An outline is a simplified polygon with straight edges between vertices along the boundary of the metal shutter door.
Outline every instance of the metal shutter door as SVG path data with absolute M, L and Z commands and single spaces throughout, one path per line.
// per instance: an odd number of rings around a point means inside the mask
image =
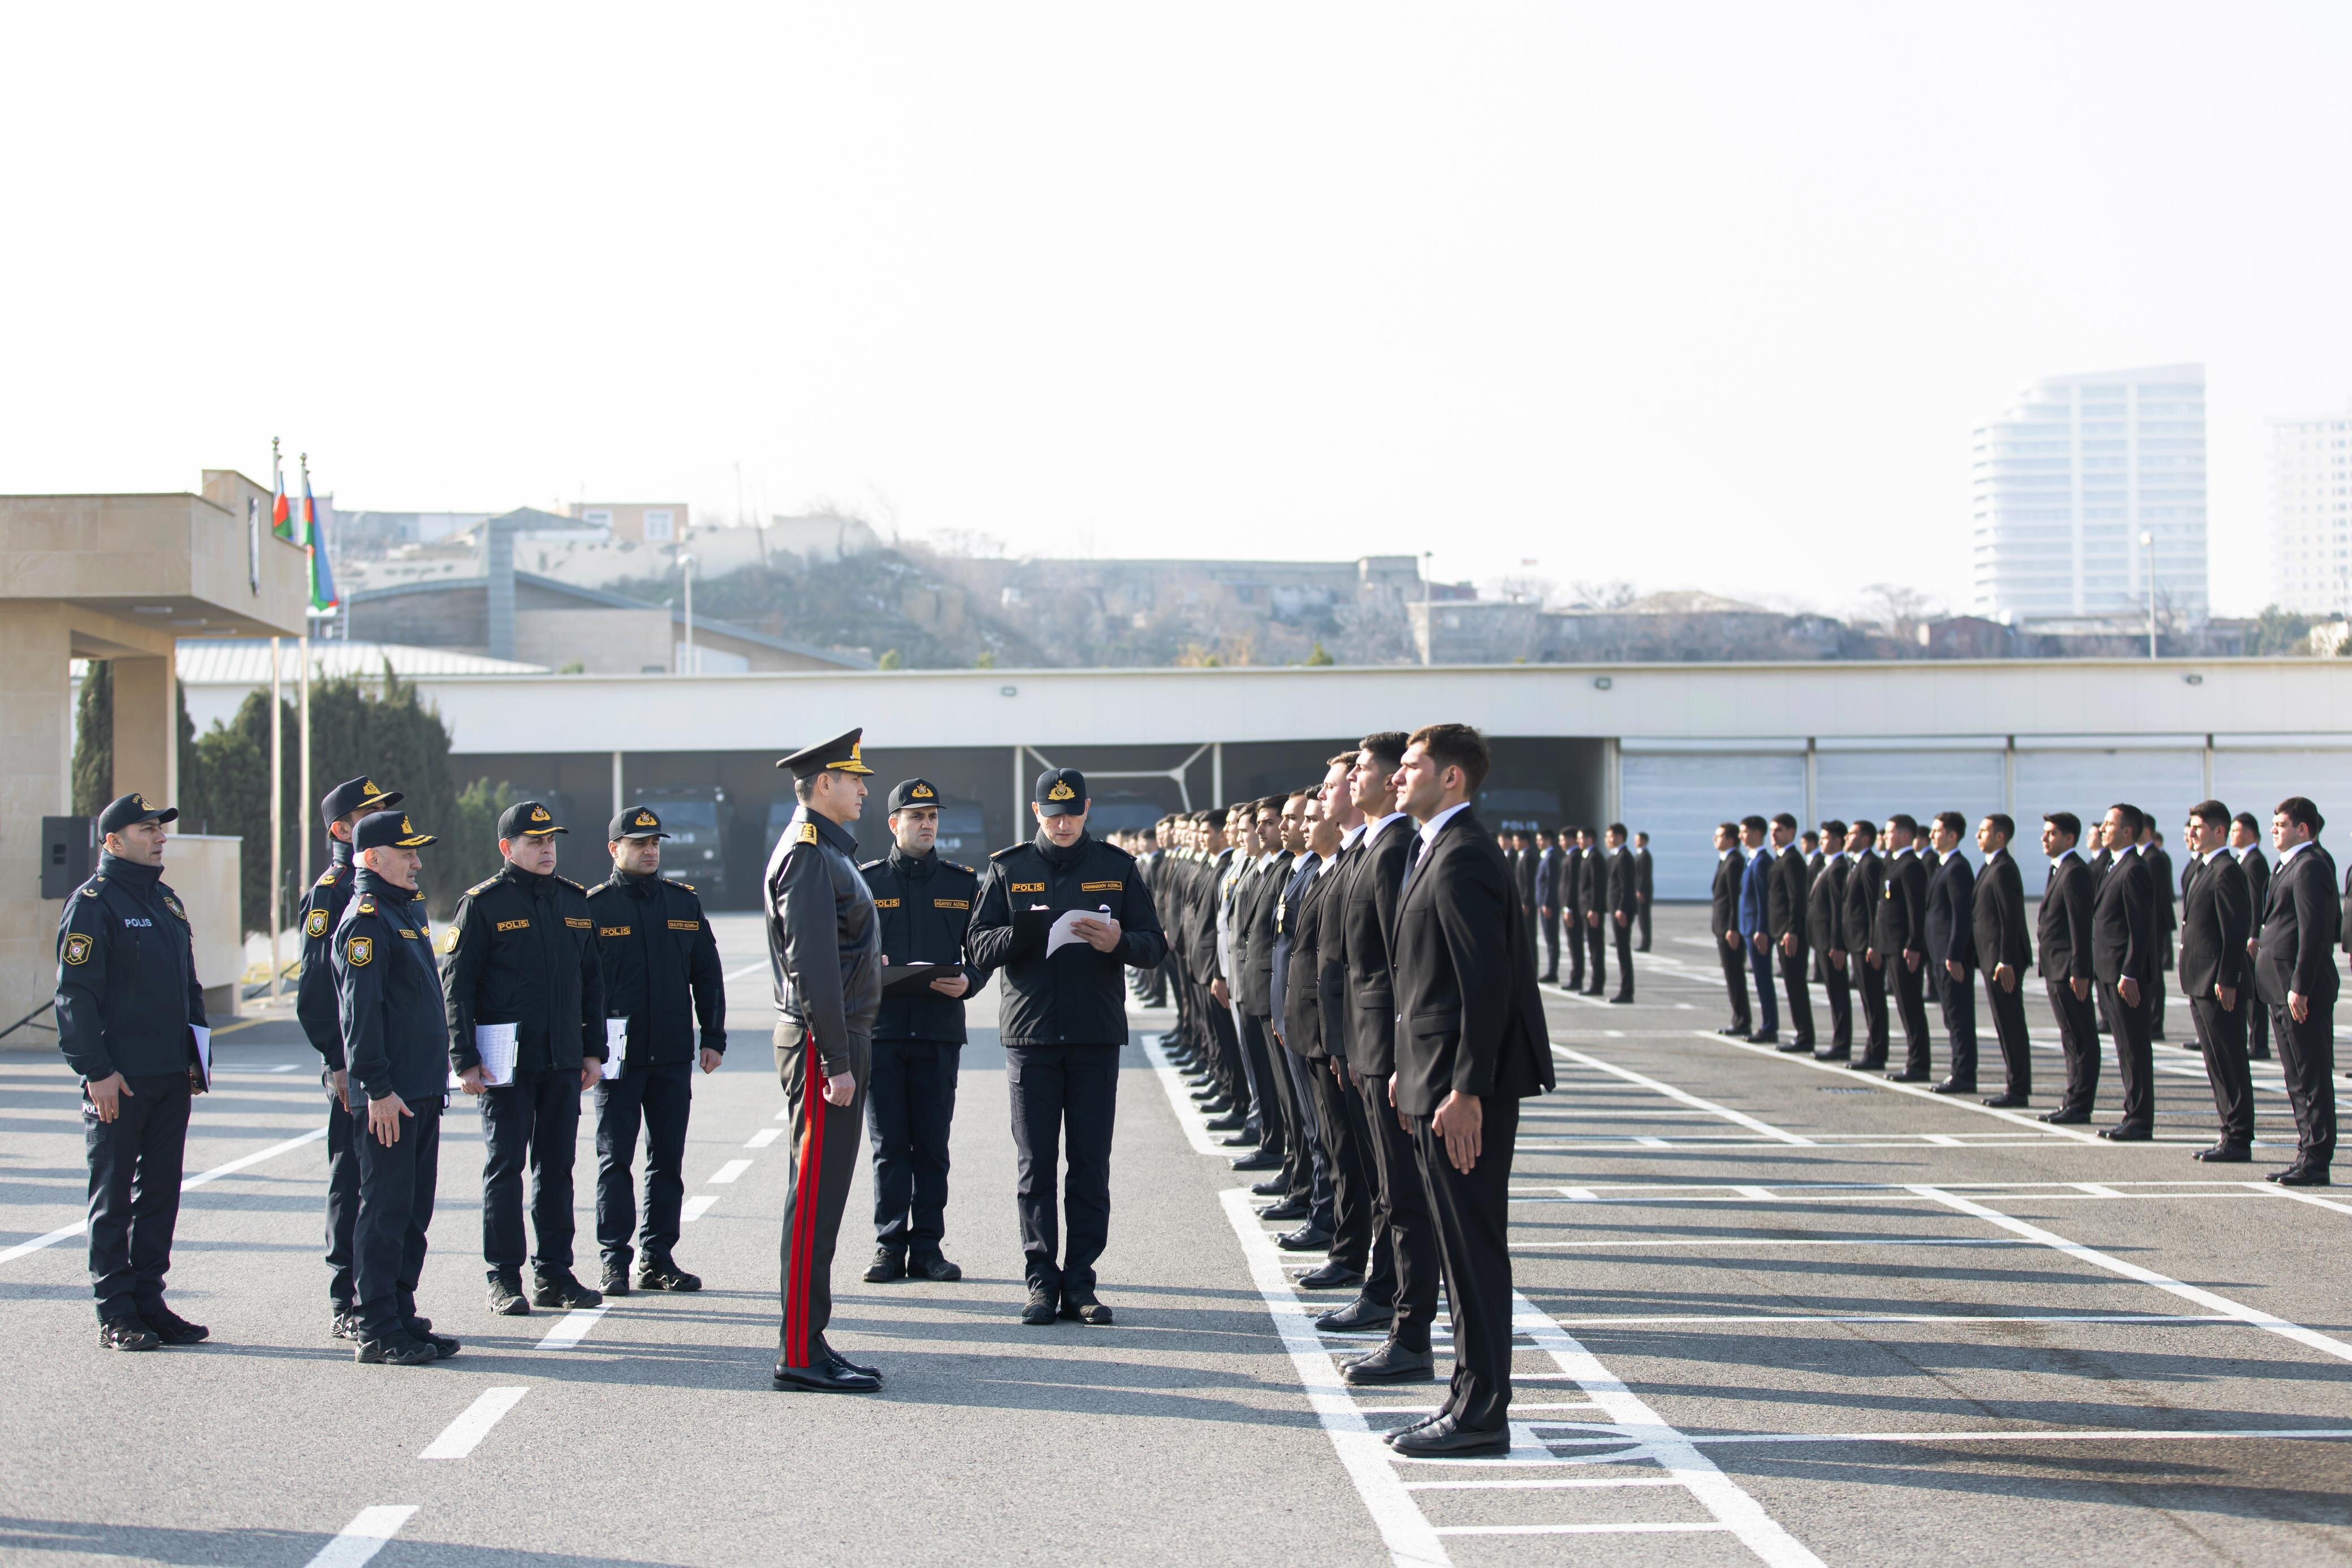
M 1712 839 L 1717 823 L 1750 814 L 1801 810 L 1803 798 L 1803 758 L 1792 753 L 1627 752 L 1621 754 L 1621 792 L 1623 818 L 1630 831 L 1648 831 L 1653 859 L 1654 897 L 1662 899 L 1707 899 L 1717 861 Z

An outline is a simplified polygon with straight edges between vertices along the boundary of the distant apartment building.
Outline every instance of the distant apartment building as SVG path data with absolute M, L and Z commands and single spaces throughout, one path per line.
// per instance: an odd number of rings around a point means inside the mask
M 2271 505 L 2273 585 L 2273 597 L 2283 609 L 2305 614 L 2352 613 L 2352 411 L 2332 416 L 2271 423 Z
M 2146 614 L 2152 570 L 2158 614 L 2176 625 L 2199 625 L 2208 614 L 2206 448 L 2203 366 L 2192 363 L 2055 377 L 2034 382 L 2001 415 L 1974 432 L 1972 469 L 1972 599 L 1975 613 L 2010 622 Z
M 582 501 L 569 507 L 570 517 L 608 532 L 614 538 L 635 543 L 659 545 L 673 544 L 684 536 L 688 527 L 688 507 L 686 502 L 638 503 L 598 502 Z

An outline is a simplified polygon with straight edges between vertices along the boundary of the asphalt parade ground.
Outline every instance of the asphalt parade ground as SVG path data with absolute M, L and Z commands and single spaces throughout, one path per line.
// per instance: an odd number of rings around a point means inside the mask
M 975 1004 L 959 1102 L 947 1248 L 961 1282 L 862 1284 L 871 1204 L 861 1168 L 836 1266 L 835 1346 L 888 1375 L 878 1396 L 774 1393 L 777 1241 L 787 1163 L 756 916 L 717 919 L 732 1001 L 728 1065 L 697 1085 L 679 1261 L 708 1281 L 699 1295 L 629 1295 L 590 1312 L 490 1316 L 478 1257 L 479 1118 L 461 1096 L 449 1113 L 421 1307 L 466 1350 L 432 1368 L 360 1367 L 328 1333 L 318 1060 L 288 1021 L 222 1033 L 216 1091 L 196 1102 L 170 1300 L 214 1332 L 206 1345 L 128 1356 L 98 1350 L 79 1227 L 85 1182 L 75 1082 L 53 1054 L 0 1052 L 0 1562 L 301 1564 L 1433 1563 L 2340 1563 L 2352 1545 L 2352 1189 L 2281 1190 L 2260 1179 L 2291 1153 L 2294 1131 L 2274 1064 L 2257 1062 L 2257 1163 L 2210 1167 L 2188 1156 L 2214 1137 L 2214 1112 L 2177 996 L 2158 1063 L 2157 1141 L 2120 1145 L 2036 1121 L 2062 1081 L 2053 1032 L 2035 995 L 2035 1103 L 2021 1115 L 1719 1038 L 1727 1005 L 1700 909 L 1664 908 L 1630 1008 L 1546 989 L 1560 1088 L 1527 1107 L 1512 1187 L 1518 1307 L 1512 1452 L 1498 1459 L 1402 1462 L 1376 1437 L 1435 1404 L 1433 1386 L 1349 1390 L 1312 1317 L 1343 1298 L 1293 1288 L 1319 1256 L 1283 1252 L 1147 1037 L 1167 1016 L 1139 1016 L 1120 1090 L 1111 1242 L 1100 1270 L 1115 1326 L 1024 1328 L 1003 1076 L 991 988 Z M 593 1114 L 582 1117 L 579 1272 L 594 1282 Z

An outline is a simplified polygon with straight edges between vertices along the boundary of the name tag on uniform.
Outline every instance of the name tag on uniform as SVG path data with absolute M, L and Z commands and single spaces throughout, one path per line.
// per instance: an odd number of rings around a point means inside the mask
M 693 920 L 669 919 L 667 924 L 669 930 L 691 932 L 700 929 L 700 922 Z
M 586 930 L 593 928 L 593 923 L 590 919 L 578 917 L 572 917 L 566 916 L 565 925 L 569 927 Z
M 496 923 L 495 929 L 501 933 L 514 930 L 529 928 L 530 923 L 528 919 L 501 920 Z
M 1116 880 L 1087 882 L 1081 884 L 1081 892 L 1119 891 L 1123 885 L 1122 882 Z
M 968 900 L 957 899 L 935 898 L 933 902 L 935 908 L 944 909 L 969 910 L 970 904 Z
M 894 909 L 901 906 L 901 900 L 898 898 L 874 900 L 877 908 L 887 909 Z
M 608 938 L 627 936 L 633 934 L 633 927 L 629 925 L 620 925 L 616 926 L 598 926 L 599 936 Z
M 399 928 L 399 934 L 402 937 L 414 940 L 418 938 L 418 932 L 406 928 Z
M 1043 894 L 1045 890 L 1045 883 L 1013 883 L 1009 884 L 1009 891 L 1014 894 Z

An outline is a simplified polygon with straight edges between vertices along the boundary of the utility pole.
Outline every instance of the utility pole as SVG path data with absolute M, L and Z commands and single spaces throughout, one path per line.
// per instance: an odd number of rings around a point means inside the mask
M 680 674 L 698 673 L 698 662 L 696 657 L 694 637 L 693 598 L 693 570 L 695 557 L 690 553 L 680 553 L 678 561 L 684 574 L 684 653 Z
M 2157 601 L 2154 537 L 2153 530 L 2142 530 L 2139 541 L 2146 552 L 2147 601 L 2148 653 L 2152 661 L 2158 657 L 2158 646 Z

